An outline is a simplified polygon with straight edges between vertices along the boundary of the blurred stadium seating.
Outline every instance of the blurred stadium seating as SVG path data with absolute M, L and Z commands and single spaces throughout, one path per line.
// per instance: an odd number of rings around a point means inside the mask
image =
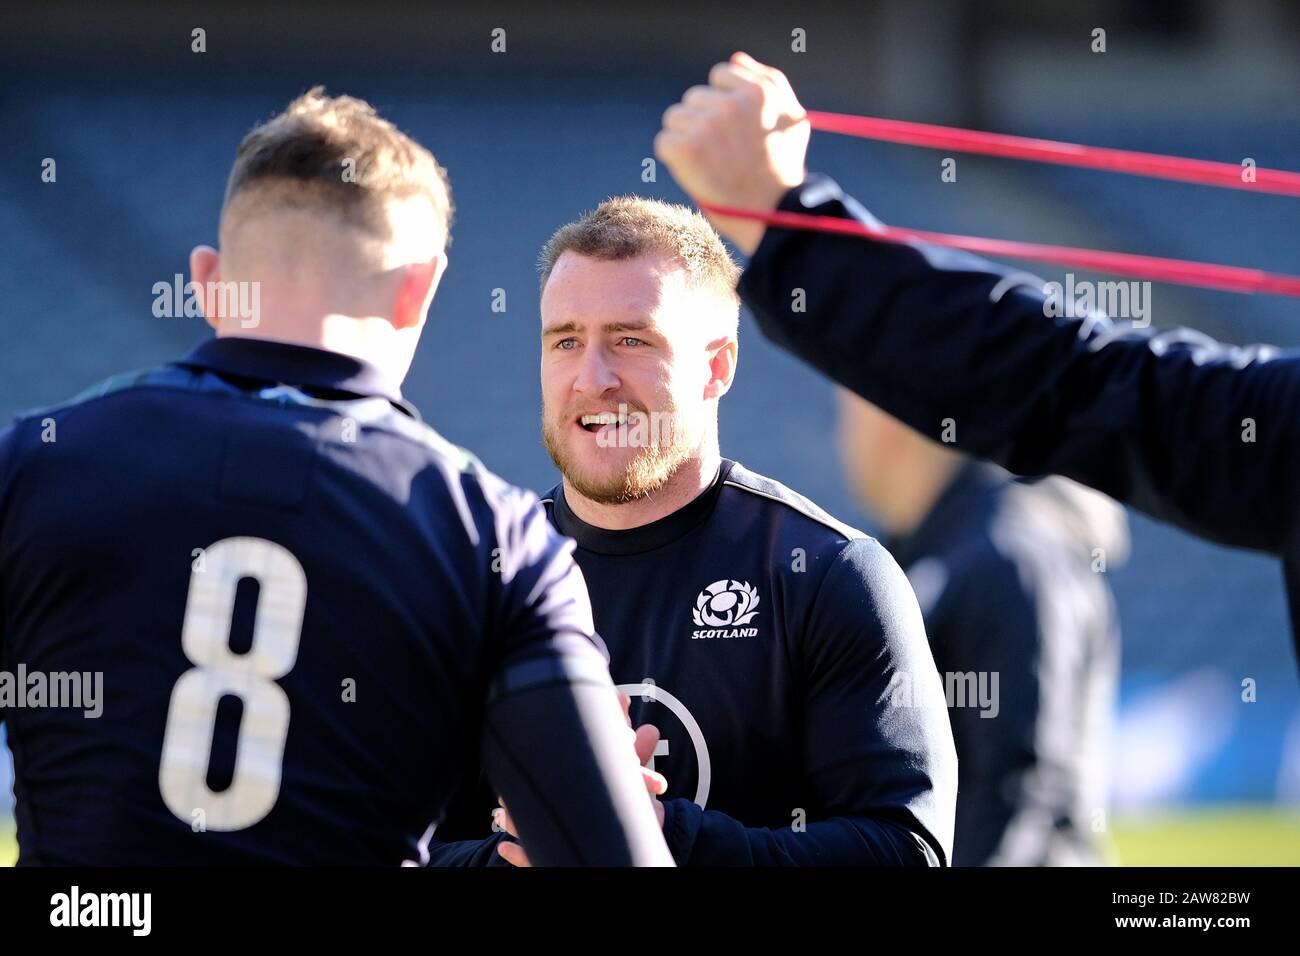
M 78 48 L 46 64 L 32 53 L 5 57 L 0 109 L 8 141 L 0 174 L 0 417 L 62 398 L 114 372 L 171 359 L 208 333 L 201 320 L 152 316 L 152 285 L 185 271 L 190 246 L 214 241 L 224 181 L 236 143 L 251 125 L 315 82 L 366 98 L 432 148 L 449 171 L 458 208 L 450 265 L 406 391 L 433 425 L 510 480 L 542 490 L 555 480 L 538 434 L 535 255 L 552 228 L 611 194 L 633 192 L 682 199 L 666 173 L 644 183 L 642 166 L 663 109 L 715 59 L 745 45 L 789 70 L 808 105 L 892 115 L 891 109 L 928 109 L 903 118 L 949 121 L 1077 141 L 1300 169 L 1300 130 L 1295 113 L 1278 114 L 1274 87 L 1241 85 L 1238 102 L 1216 98 L 1204 110 L 1165 107 L 1164 92 L 1127 88 L 1121 77 L 1096 86 L 1098 70 L 1141 70 L 1125 61 L 1138 41 L 1165 57 L 1188 101 L 1250 75 L 1246 64 L 1226 79 L 1197 69 L 1203 48 L 1236 42 L 1208 12 L 1189 36 L 1164 41 L 1159 21 L 1111 31 L 1109 61 L 1088 52 L 1086 28 L 1073 42 L 1040 26 L 1023 44 L 990 44 L 979 111 L 957 113 L 940 88 L 923 97 L 895 77 L 889 87 L 909 95 L 862 95 L 869 77 L 836 86 L 836 75 L 854 70 L 854 38 L 811 35 L 808 66 L 755 24 L 713 17 L 717 40 L 646 55 L 632 34 L 604 25 L 553 43 L 550 59 L 456 64 L 451 72 L 409 53 L 371 69 L 328 58 L 351 38 L 336 25 L 296 60 L 258 72 L 255 37 L 234 66 L 172 59 L 163 73 Z M 1183 804 L 1300 804 L 1300 699 L 1278 568 L 1271 560 L 1214 547 L 1135 516 L 1131 560 L 1113 573 L 1124 631 L 1124 679 L 1115 760 L 1115 809 L 1148 812 Z M 958 183 L 941 184 L 934 152 L 817 137 L 811 164 L 835 176 L 886 221 L 923 228 L 1150 252 L 1300 273 L 1295 201 L 1007 162 L 960 160 Z M 744 325 L 738 384 L 723 406 L 723 452 L 784 481 L 850 521 L 861 521 L 835 468 L 830 387 Z M 1189 324 L 1234 341 L 1300 345 L 1300 302 L 1155 287 L 1154 324 Z M 928 3 L 906 14 L 897 3 L 854 20 L 862 48 L 881 49 L 872 27 L 887 15 L 905 40 L 922 34 Z M 1046 51 L 1057 50 L 1055 79 L 1036 99 L 1033 88 Z M 1250 4 L 1258 30 L 1268 30 L 1282 4 Z M 583 51 L 600 48 L 601 75 L 582 74 Z M 1107 90 L 1127 90 L 1121 110 L 1098 107 Z M 57 183 L 38 179 L 43 157 L 57 159 Z M 1003 26 L 1028 4 L 994 3 Z M 1241 681 L 1257 682 L 1257 703 L 1241 703 Z M 815 43 L 837 50 L 840 66 L 826 65 Z M 474 27 L 486 59 L 488 20 L 479 18 Z M 633 66 L 619 74 L 609 67 L 622 49 Z M 495 289 L 506 292 L 506 312 L 490 309 Z M 913 85 L 928 82 L 923 63 L 911 65 Z M 0 54 L 39 27 L 27 24 Z

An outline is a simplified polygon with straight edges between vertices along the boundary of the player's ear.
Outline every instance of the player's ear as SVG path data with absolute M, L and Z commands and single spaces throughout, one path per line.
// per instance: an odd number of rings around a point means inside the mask
M 399 283 L 392 321 L 396 330 L 419 327 L 424 320 L 448 261 L 445 251 L 424 262 L 414 263 L 402 267 L 402 276 Z
M 215 296 L 209 297 L 208 290 L 216 288 L 208 284 L 220 282 L 220 258 L 218 250 L 206 245 L 198 245 L 191 251 L 189 260 L 190 270 L 190 281 L 196 285 L 200 291 L 199 300 L 202 304 L 205 320 L 214 330 L 218 329 L 221 317 L 217 314 Z
M 705 387 L 704 398 L 709 399 L 719 398 L 729 390 L 733 380 L 738 360 L 738 339 L 733 335 L 728 334 L 711 341 L 707 347 L 711 376 Z

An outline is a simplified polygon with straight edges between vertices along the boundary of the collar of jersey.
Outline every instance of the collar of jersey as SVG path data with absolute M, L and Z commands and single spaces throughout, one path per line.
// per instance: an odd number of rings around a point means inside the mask
M 718 474 L 708 488 L 686 505 L 674 512 L 649 524 L 626 530 L 610 530 L 588 524 L 573 513 L 564 498 L 562 485 L 558 485 L 546 496 L 552 503 L 553 522 L 560 532 L 574 539 L 579 547 L 590 552 L 607 555 L 631 555 L 655 550 L 682 537 L 703 523 L 712 513 L 726 478 L 735 462 L 723 458 Z
M 256 339 L 228 336 L 207 340 L 192 350 L 179 364 L 205 368 L 235 376 L 277 384 L 332 390 L 358 396 L 385 398 L 418 420 L 418 413 L 402 399 L 400 388 L 377 367 L 360 359 L 334 352 L 300 345 Z

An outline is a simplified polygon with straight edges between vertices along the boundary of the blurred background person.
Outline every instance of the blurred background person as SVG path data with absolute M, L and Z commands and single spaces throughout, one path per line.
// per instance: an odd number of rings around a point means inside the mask
M 907 574 L 918 596 L 936 664 L 944 680 L 959 764 L 959 787 L 953 865 L 1094 865 L 1108 862 L 1106 794 L 1109 742 L 1119 674 L 1119 627 L 1105 569 L 1127 558 L 1128 536 L 1124 510 L 1106 497 L 1067 480 L 1053 477 L 1028 484 L 924 437 L 850 392 L 838 389 L 840 450 L 847 481 L 884 531 L 883 541 Z

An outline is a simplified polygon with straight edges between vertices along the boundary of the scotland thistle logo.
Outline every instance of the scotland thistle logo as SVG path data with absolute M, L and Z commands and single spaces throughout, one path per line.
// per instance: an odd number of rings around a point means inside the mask
M 745 582 L 724 579 L 712 583 L 698 595 L 693 611 L 693 619 L 696 626 L 712 628 L 735 629 L 750 622 L 756 615 L 760 600 L 756 589 Z M 754 634 L 735 632 L 718 634 L 696 631 L 693 637 L 752 636 Z M 756 629 L 745 629 L 756 634 Z

